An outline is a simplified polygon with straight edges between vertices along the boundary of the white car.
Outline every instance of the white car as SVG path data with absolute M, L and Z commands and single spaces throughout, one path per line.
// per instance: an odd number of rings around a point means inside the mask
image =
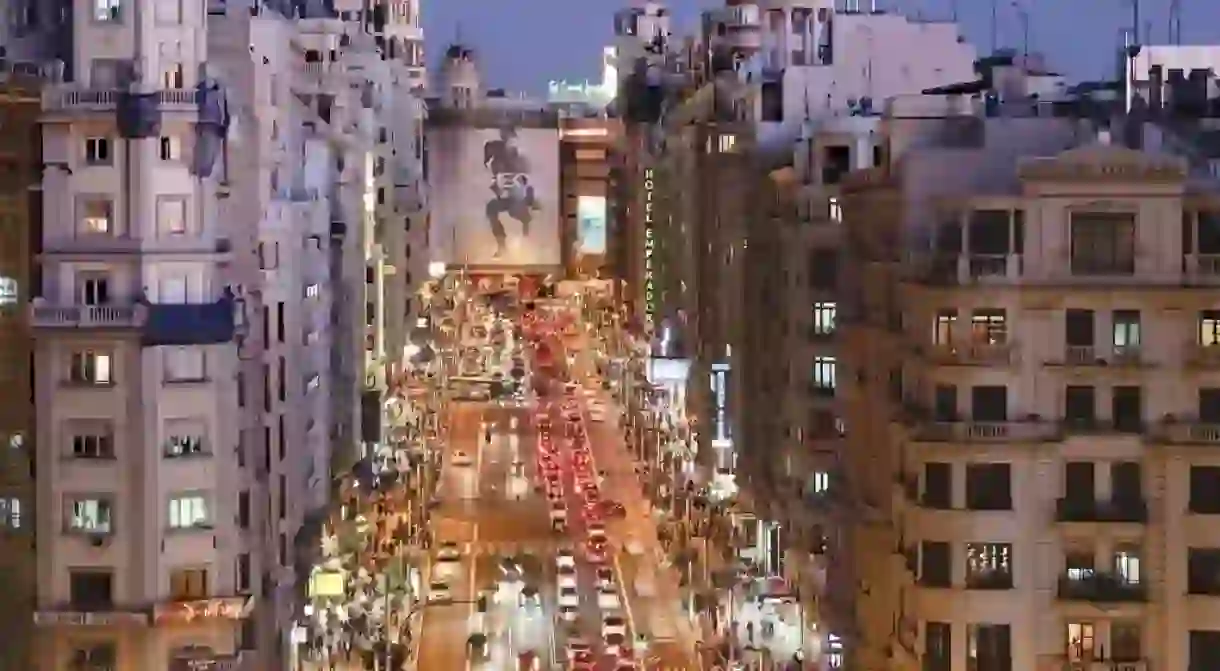
M 556 563 L 558 568 L 562 569 L 565 567 L 570 567 L 575 568 L 575 558 L 571 550 L 560 550 L 556 555 Z
M 588 524 L 586 529 L 587 533 L 587 537 L 590 542 L 598 544 L 603 544 L 607 543 L 607 536 L 605 528 L 599 523 Z
M 558 569 L 557 576 L 558 587 L 562 589 L 566 588 L 577 589 L 578 585 L 577 574 L 574 567 L 561 567 Z
M 574 638 L 570 638 L 567 645 L 566 654 L 569 662 L 574 661 L 576 657 L 582 653 L 589 653 L 593 650 L 591 644 L 583 639 L 578 637 Z
M 618 612 L 621 607 L 621 603 L 618 592 L 612 587 L 608 588 L 599 588 L 597 600 L 599 609 L 605 612 Z
M 608 615 L 603 618 L 602 627 L 602 634 L 603 638 L 616 634 L 626 637 L 626 623 L 622 616 L 614 615 Z
M 429 603 L 447 603 L 453 600 L 452 592 L 448 583 L 444 581 L 434 580 L 429 584 L 428 595 L 427 599 Z
M 567 517 L 567 508 L 565 503 L 561 500 L 551 501 L 549 512 L 551 522 L 562 521 L 566 521 Z
M 467 467 L 473 465 L 473 460 L 470 455 L 463 451 L 460 450 L 454 451 L 450 460 L 451 465 L 461 467 Z
M 607 421 L 607 416 L 603 413 L 599 411 L 590 411 L 589 416 L 590 421 L 597 423 L 603 423 Z
M 440 544 L 437 553 L 437 561 L 442 562 L 447 562 L 460 561 L 461 553 L 457 544 L 453 542 L 444 542 Z
M 559 589 L 558 602 L 560 608 L 570 607 L 571 608 L 579 608 L 579 596 L 576 588 L 572 587 L 564 587 Z
M 597 585 L 599 589 L 614 588 L 615 584 L 615 577 L 612 569 L 608 567 L 598 567 L 596 570 Z

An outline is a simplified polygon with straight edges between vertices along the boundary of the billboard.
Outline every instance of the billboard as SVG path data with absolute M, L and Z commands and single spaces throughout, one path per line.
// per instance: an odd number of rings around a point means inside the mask
M 606 254 L 607 236 L 607 202 L 605 197 L 599 196 L 583 196 L 578 196 L 578 253 L 589 255 L 602 255 Z
M 434 195 L 431 203 L 433 224 L 438 232 L 437 242 L 447 263 L 478 266 L 557 266 L 561 264 L 559 221 L 559 129 L 525 128 L 505 125 L 499 128 L 441 127 L 430 129 L 428 155 L 431 187 Z

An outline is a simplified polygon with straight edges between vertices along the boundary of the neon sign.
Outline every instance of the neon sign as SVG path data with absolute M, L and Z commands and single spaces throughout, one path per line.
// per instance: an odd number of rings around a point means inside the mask
M 649 324 L 653 323 L 656 312 L 655 271 L 654 264 L 655 236 L 653 222 L 654 190 L 653 170 L 650 168 L 645 171 L 644 187 L 645 211 L 644 274 L 645 313 Z

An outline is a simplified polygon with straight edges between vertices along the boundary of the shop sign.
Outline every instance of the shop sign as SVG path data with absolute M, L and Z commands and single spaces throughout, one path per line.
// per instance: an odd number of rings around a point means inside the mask
M 234 671 L 240 667 L 241 659 L 236 655 L 220 655 L 216 656 L 194 657 L 180 657 L 173 659 L 170 667 L 171 671 Z
M 153 619 L 155 624 L 179 623 L 184 624 L 203 619 L 222 619 L 237 620 L 246 617 L 249 611 L 250 601 L 247 597 L 230 597 L 161 604 L 154 608 Z
M 645 170 L 644 191 L 645 235 L 644 248 L 644 278 L 645 314 L 649 325 L 654 322 L 656 309 L 654 254 L 655 246 L 655 238 L 653 214 L 654 202 L 654 187 L 653 170 L 651 168 Z
M 113 626 L 125 624 L 131 624 L 143 626 L 148 624 L 148 615 L 144 613 L 118 611 L 106 612 L 45 611 L 44 611 L 34 613 L 33 621 L 36 626 Z

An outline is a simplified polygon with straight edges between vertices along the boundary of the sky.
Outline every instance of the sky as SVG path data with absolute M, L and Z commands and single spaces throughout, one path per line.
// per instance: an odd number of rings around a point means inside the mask
M 599 80 L 601 48 L 613 42 L 613 13 L 630 5 L 631 0 L 421 0 L 429 63 L 434 66 L 446 47 L 458 39 L 480 53 L 486 87 L 542 93 L 551 79 Z M 1029 14 L 1029 50 L 1045 53 L 1050 67 L 1076 80 L 1112 77 L 1121 31 L 1132 24 L 1132 1 L 1140 2 L 1147 43 L 1168 43 L 1168 0 L 1018 0 Z M 983 53 L 991 51 L 991 0 L 877 0 L 877 7 L 930 18 L 950 19 L 956 4 L 958 20 L 965 26 L 966 37 Z M 1180 0 L 1183 44 L 1220 44 L 1220 0 Z M 998 9 L 998 46 L 1021 48 L 1024 30 L 1013 0 L 994 0 Z M 686 34 L 696 27 L 699 10 L 724 4 L 722 0 L 666 0 L 676 19 L 675 33 Z

